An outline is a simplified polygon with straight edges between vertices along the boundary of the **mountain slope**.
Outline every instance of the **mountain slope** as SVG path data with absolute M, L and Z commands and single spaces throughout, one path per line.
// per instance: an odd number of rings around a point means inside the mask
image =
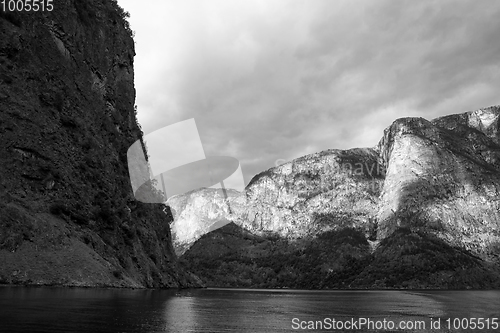
M 388 288 L 440 289 L 444 288 L 463 289 L 500 288 L 500 270 L 465 250 L 451 246 L 431 234 L 422 232 L 413 232 L 406 228 L 400 228 L 381 242 L 374 252 L 363 232 L 352 228 L 346 228 L 324 232 L 316 237 L 300 240 L 291 240 L 275 236 L 257 236 L 233 223 L 229 223 L 223 227 L 202 236 L 181 258 L 181 264 L 188 270 L 195 272 L 207 286 L 216 287 L 287 288 L 312 289 L 355 289 Z
M 500 146 L 499 132 L 500 106 L 444 117 L 430 121 L 420 118 L 398 118 L 385 132 L 376 149 L 353 149 L 346 151 L 331 150 L 303 157 L 255 176 L 248 185 L 234 213 L 223 216 L 252 233 L 264 237 L 272 235 L 292 244 L 298 240 L 315 249 L 325 237 L 335 244 L 337 233 L 350 230 L 358 233 L 371 248 L 351 261 L 351 265 L 337 271 L 326 264 L 327 260 L 318 262 L 314 268 L 319 276 L 311 287 L 363 287 L 474 288 L 497 287 L 500 269 Z M 294 273 L 294 281 L 311 280 L 306 263 L 317 262 L 313 256 L 302 266 L 300 247 L 292 248 L 284 257 L 272 251 L 265 254 L 280 268 L 279 262 L 287 262 L 302 273 Z M 189 250 L 182 256 L 188 267 L 195 260 L 195 250 Z M 354 249 L 341 250 L 345 244 L 338 243 L 338 258 Z M 199 248 L 210 247 L 203 236 L 195 245 Z M 327 258 L 329 252 L 320 246 L 316 256 Z M 180 227 L 189 220 L 180 211 L 182 218 L 174 222 Z M 202 192 L 211 200 L 204 189 L 189 195 L 196 198 Z M 299 285 L 288 282 L 279 286 L 295 287 Z M 218 283 L 209 278 L 206 283 Z M 253 280 L 245 285 L 255 285 Z
M 145 204 L 135 201 L 130 184 L 127 166 L 127 148 L 143 135 L 135 119 L 134 103 L 135 97 L 133 64 L 134 44 L 124 11 L 113 0 L 71 0 L 54 3 L 54 11 L 0 13 L 0 283 L 99 286 L 168 287 L 192 285 L 191 277 L 180 269 L 171 244 L 169 223 L 173 218 L 164 212 L 162 205 Z

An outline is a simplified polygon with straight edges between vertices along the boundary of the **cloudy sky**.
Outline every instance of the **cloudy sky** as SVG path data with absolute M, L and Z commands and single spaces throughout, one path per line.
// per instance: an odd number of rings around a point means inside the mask
M 398 117 L 417 116 L 429 119 L 446 114 L 464 112 L 500 103 L 500 1 L 417 1 L 270 0 L 118 0 L 119 4 L 132 15 L 129 20 L 136 40 L 135 80 L 139 121 L 145 134 L 194 117 L 206 156 L 229 156 L 239 160 L 246 184 L 257 173 L 274 166 L 277 160 L 288 160 L 330 148 L 370 147 L 376 145 L 385 127 Z

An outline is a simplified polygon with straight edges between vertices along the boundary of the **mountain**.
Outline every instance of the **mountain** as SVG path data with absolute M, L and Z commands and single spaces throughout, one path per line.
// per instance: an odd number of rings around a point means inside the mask
M 128 14 L 113 0 L 70 0 L 54 2 L 52 11 L 26 12 L 0 12 L 0 276 L 0 282 L 13 284 L 84 286 L 145 287 L 176 287 L 198 286 L 197 280 L 179 267 L 171 242 L 170 227 L 172 216 L 166 206 L 137 202 L 133 195 L 127 167 L 127 149 L 143 136 L 135 116 L 134 61 L 134 42 L 126 18 Z
M 383 182 L 385 171 L 383 165 L 378 163 L 378 156 L 374 148 L 343 150 L 333 149 L 305 156 L 256 175 L 247 186 L 244 193 L 228 190 L 231 195 L 226 203 L 220 189 L 201 189 L 170 198 L 166 203 L 177 212 L 172 228 L 174 232 L 174 247 L 178 248 L 180 254 L 202 235 L 208 231 L 216 221 L 232 221 L 254 233 L 274 233 L 287 238 L 297 238 L 315 234 L 341 226 L 359 227 L 366 228 L 366 232 L 372 232 L 376 215 L 376 206 Z
M 384 131 L 382 139 L 375 148 L 326 151 L 306 156 L 260 173 L 251 180 L 231 214 L 211 209 L 196 209 L 201 219 L 208 213 L 232 221 L 239 227 L 270 242 L 269 250 L 256 259 L 247 254 L 254 252 L 253 247 L 232 249 L 230 257 L 210 257 L 211 249 L 214 240 L 225 243 L 224 231 L 216 230 L 200 238 L 183 256 L 184 265 L 201 276 L 210 285 L 228 284 L 222 274 L 215 280 L 203 264 L 209 262 L 215 270 L 235 262 L 233 269 L 237 278 L 247 265 L 254 271 L 279 268 L 266 280 L 248 278 L 242 285 L 251 286 L 311 287 L 322 288 L 354 287 L 482 288 L 498 286 L 500 267 L 500 144 L 499 129 L 500 107 L 496 106 L 470 112 L 442 117 L 430 121 L 420 118 L 400 118 Z M 206 198 L 198 200 L 187 200 L 186 209 L 177 212 L 174 229 L 189 225 L 191 205 L 205 208 L 203 202 L 223 199 L 211 196 L 209 190 L 204 189 L 189 194 L 190 198 Z M 280 246 L 272 245 L 278 238 Z M 240 285 L 233 280 L 231 286 Z

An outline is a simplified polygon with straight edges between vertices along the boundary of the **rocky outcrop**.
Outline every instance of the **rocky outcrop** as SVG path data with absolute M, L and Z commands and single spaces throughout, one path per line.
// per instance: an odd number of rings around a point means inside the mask
M 143 135 L 135 119 L 134 101 L 135 97 L 133 64 L 134 44 L 124 11 L 113 0 L 71 0 L 54 3 L 54 11 L 0 13 L 0 192 L 0 282 L 7 283 L 46 285 L 153 287 L 192 286 L 192 278 L 179 269 L 170 239 L 169 222 L 173 219 L 163 205 L 143 204 L 134 199 L 127 170 L 127 149 Z

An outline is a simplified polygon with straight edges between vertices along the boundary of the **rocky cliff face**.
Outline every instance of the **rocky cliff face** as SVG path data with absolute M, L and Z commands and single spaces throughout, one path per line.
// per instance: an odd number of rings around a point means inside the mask
M 212 206 L 209 214 L 230 220 L 252 232 L 261 235 L 271 232 L 288 239 L 316 236 L 327 231 L 348 228 L 360 229 L 371 242 L 373 248 L 401 227 L 416 232 L 424 232 L 452 246 L 463 249 L 489 262 L 499 263 L 500 247 L 500 183 L 499 106 L 443 117 L 430 121 L 420 118 L 407 118 L 399 119 L 386 129 L 381 140 L 374 149 L 330 150 L 302 157 L 256 175 L 248 185 L 231 215 Z M 189 211 L 196 211 L 198 216 L 191 220 L 204 221 L 209 225 L 214 223 L 203 218 L 209 213 L 200 202 L 216 201 L 223 199 L 211 196 L 207 189 L 189 193 L 190 199 L 186 200 L 188 209 L 177 207 L 180 218 L 174 222 L 179 230 L 190 223 Z
M 177 254 L 181 255 L 198 239 L 205 234 L 217 228 L 227 224 L 242 213 L 246 207 L 246 201 L 245 197 L 242 193 L 235 190 L 226 190 L 227 201 L 221 189 L 211 188 L 203 188 L 203 189 L 191 191 L 184 194 L 170 197 L 167 202 L 175 218 L 175 222 L 172 225 L 172 231 L 173 245 Z
M 127 166 L 127 148 L 143 135 L 136 122 L 134 107 L 135 94 L 133 68 L 134 44 L 123 10 L 112 0 L 68 0 L 54 3 L 54 11 L 6 13 L 0 15 L 0 183 L 0 281 L 6 283 L 93 286 L 170 287 L 190 285 L 191 277 L 179 270 L 171 243 L 169 224 L 171 217 L 162 205 L 145 204 L 135 201 L 129 181 Z
M 376 215 L 376 207 L 385 172 L 374 149 L 331 150 L 305 156 L 256 175 L 248 185 L 244 194 L 231 189 L 228 202 L 224 202 L 224 196 L 217 189 L 201 189 L 170 198 L 167 204 L 177 212 L 173 225 L 174 245 L 180 255 L 202 235 L 230 221 L 258 234 L 274 233 L 286 238 L 297 238 L 314 235 L 326 231 L 343 227 L 360 227 L 367 233 L 373 233 L 374 222 Z
M 396 120 L 385 132 L 379 146 L 382 160 L 387 169 L 387 174 L 378 207 L 379 238 L 384 238 L 400 227 L 408 227 L 414 230 L 429 230 L 442 239 L 456 246 L 461 246 L 475 254 L 489 260 L 499 260 L 500 250 L 500 150 L 498 132 L 500 110 L 498 106 L 471 112 L 439 118 L 430 122 L 420 118 L 409 118 Z
M 383 182 L 385 171 L 379 162 L 375 149 L 365 148 L 366 149 L 330 150 L 305 156 L 259 174 L 253 178 L 246 188 L 247 207 L 236 219 L 246 229 L 257 231 L 271 231 L 288 238 L 296 238 L 315 234 L 340 227 L 363 227 L 368 232 L 373 224 L 377 201 Z

